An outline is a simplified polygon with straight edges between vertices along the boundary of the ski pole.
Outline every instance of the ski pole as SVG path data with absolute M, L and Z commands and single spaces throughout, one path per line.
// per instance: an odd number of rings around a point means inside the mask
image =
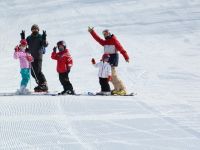
M 29 86 L 30 90 L 29 88 L 30 91 L 32 87 L 31 82 L 31 76 L 30 79 L 30 88 Z M 29 69 L 29 73 L 30 75 L 30 71 Z
M 37 77 L 33 67 L 32 66 L 31 64 L 31 70 L 33 71 L 36 81 L 37 84 L 39 84 L 39 81 Z

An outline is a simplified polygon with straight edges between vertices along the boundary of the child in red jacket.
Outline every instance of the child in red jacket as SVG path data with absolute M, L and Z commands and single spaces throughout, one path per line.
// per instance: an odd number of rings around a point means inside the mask
M 71 68 L 73 64 L 73 61 L 71 56 L 68 50 L 67 48 L 66 50 L 66 45 L 65 41 L 61 41 L 57 42 L 57 47 L 54 47 L 53 50 L 51 57 L 52 59 L 57 60 L 57 71 L 59 74 L 59 79 L 64 89 L 62 92 L 58 93 L 60 95 L 64 95 L 68 94 L 69 95 L 73 95 L 75 94 L 73 88 L 73 87 L 69 80 L 69 75 L 68 77 Z M 58 47 L 59 52 L 56 52 L 56 50 Z

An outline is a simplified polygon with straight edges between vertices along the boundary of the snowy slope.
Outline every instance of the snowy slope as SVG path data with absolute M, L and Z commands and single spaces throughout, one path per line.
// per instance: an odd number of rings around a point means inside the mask
M 13 48 L 19 41 L 19 34 L 22 29 L 26 30 L 26 35 L 30 34 L 31 24 L 38 23 L 41 29 L 47 30 L 49 45 L 47 53 L 44 58 L 43 71 L 47 78 L 50 91 L 62 91 L 55 68 L 57 63 L 49 58 L 53 47 L 57 41 L 62 39 L 66 41 L 75 62 L 74 66 L 70 75 L 71 80 L 77 93 L 99 90 L 97 71 L 89 62 L 92 57 L 100 60 L 103 48 L 94 41 L 87 31 L 87 25 L 93 26 L 100 35 L 103 29 L 108 28 L 116 35 L 130 55 L 130 63 L 126 63 L 120 55 L 119 75 L 127 86 L 128 91 L 133 91 L 139 94 L 134 97 L 109 97 L 63 96 L 59 97 L 33 96 L 0 97 L 0 149 L 34 149 L 100 150 L 198 150 L 200 145 L 200 96 L 199 92 L 200 86 L 200 43 L 199 39 L 200 33 L 200 0 L 111 0 L 45 0 L 41 1 L 16 0 L 0 1 L 0 57 L 0 71 L 0 93 L 16 91 L 19 86 L 20 78 L 18 61 L 12 59 Z M 35 84 L 32 78 L 29 88 L 33 89 Z

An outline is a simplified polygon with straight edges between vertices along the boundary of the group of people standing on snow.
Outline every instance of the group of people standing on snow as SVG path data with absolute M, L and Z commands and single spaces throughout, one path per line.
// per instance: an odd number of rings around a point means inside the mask
M 28 83 L 30 79 L 30 71 L 32 76 L 36 80 L 37 85 L 34 89 L 35 92 L 47 92 L 48 90 L 47 81 L 42 71 L 43 54 L 45 54 L 45 49 L 48 45 L 47 38 L 46 40 L 47 35 L 45 30 L 41 35 L 39 32 L 40 30 L 38 25 L 34 24 L 31 28 L 32 33 L 26 39 L 25 35 L 25 31 L 21 31 L 21 39 L 20 44 L 15 47 L 14 58 L 20 60 L 20 65 L 21 71 L 20 71 L 22 78 L 20 88 L 17 92 L 19 94 L 28 94 L 29 92 L 27 88 L 26 88 Z M 101 92 L 96 93 L 102 95 L 126 95 L 126 89 L 122 81 L 118 77 L 116 70 L 117 65 L 118 67 L 119 55 L 118 51 L 121 53 L 127 62 L 129 62 L 129 57 L 126 51 L 117 39 L 115 35 L 111 34 L 107 29 L 102 32 L 105 39 L 100 38 L 94 30 L 94 28 L 88 27 L 89 32 L 96 41 L 104 47 L 104 53 L 100 62 L 97 63 L 93 57 L 91 61 L 94 66 L 99 68 L 99 74 L 98 72 L 99 81 L 101 88 Z M 51 56 L 51 58 L 57 61 L 57 71 L 59 75 L 59 80 L 62 85 L 64 90 L 57 94 L 63 95 L 67 94 L 71 95 L 75 94 L 73 87 L 69 79 L 69 75 L 71 68 L 73 64 L 73 60 L 70 54 L 68 49 L 67 49 L 65 41 L 59 41 L 53 49 Z M 113 85 L 114 89 L 112 91 L 109 84 L 109 80 Z

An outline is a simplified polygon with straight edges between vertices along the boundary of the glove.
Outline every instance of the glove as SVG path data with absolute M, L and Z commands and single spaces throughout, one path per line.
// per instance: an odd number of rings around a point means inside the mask
M 88 26 L 88 32 L 92 33 L 91 32 L 93 31 L 94 27 L 92 27 Z
M 126 59 L 126 62 L 129 63 L 129 59 Z
M 25 39 L 25 31 L 23 29 L 21 33 L 20 32 L 21 38 L 21 39 Z
M 18 52 L 20 50 L 19 47 L 20 46 L 16 46 L 14 50 L 16 51 L 14 52 Z
M 53 48 L 53 52 L 56 52 L 57 51 L 57 47 L 56 46 Z
M 112 76 L 109 75 L 108 78 L 108 82 L 112 80 Z
M 71 70 L 71 66 L 68 66 L 67 71 L 68 74 Z
M 91 64 L 96 64 L 96 62 L 94 58 L 92 58 L 91 62 L 93 63 Z
M 29 62 L 33 62 L 33 57 L 31 55 L 27 55 L 27 59 Z
M 47 35 L 45 30 L 43 30 L 43 32 L 42 37 L 43 41 L 47 41 L 46 40 Z

